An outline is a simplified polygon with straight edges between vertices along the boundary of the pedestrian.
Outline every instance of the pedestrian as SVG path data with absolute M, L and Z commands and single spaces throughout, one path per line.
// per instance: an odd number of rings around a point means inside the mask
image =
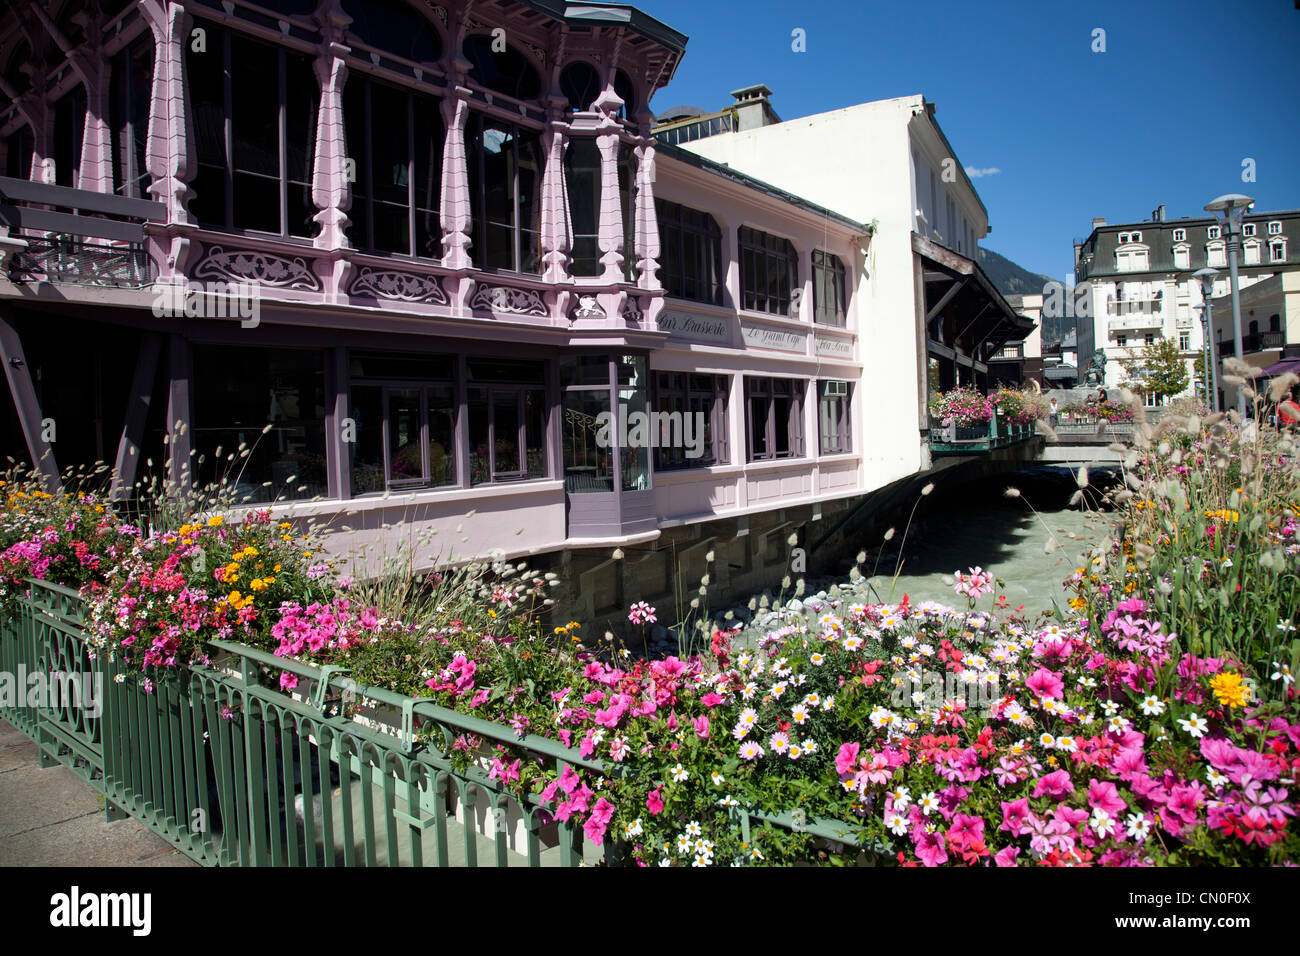
M 1059 417 L 1059 409 L 1057 401 L 1055 397 L 1053 397 L 1050 402 L 1050 425 L 1054 428 L 1058 425 Z
M 1280 427 L 1287 427 L 1300 423 L 1300 405 L 1295 400 L 1293 392 L 1289 391 L 1278 405 L 1278 422 Z

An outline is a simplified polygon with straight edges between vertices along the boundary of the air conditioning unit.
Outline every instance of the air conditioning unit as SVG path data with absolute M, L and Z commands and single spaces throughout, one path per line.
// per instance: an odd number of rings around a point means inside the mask
M 843 381 L 824 381 L 823 396 L 847 396 L 848 392 L 847 382 Z

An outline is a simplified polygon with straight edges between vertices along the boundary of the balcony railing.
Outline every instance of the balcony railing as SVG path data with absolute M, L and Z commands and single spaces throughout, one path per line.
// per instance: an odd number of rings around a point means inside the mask
M 1163 299 L 1155 298 L 1156 299 L 1108 300 L 1107 310 L 1110 315 L 1129 315 L 1140 314 L 1144 315 L 1155 312 L 1161 312 L 1163 308 Z
M 1280 330 L 1243 334 L 1242 341 L 1244 355 L 1275 349 L 1282 349 L 1284 345 L 1284 334 Z M 1219 356 L 1236 356 L 1234 340 L 1230 337 L 1217 341 L 1216 346 Z
M 12 253 L 7 264 L 7 276 L 14 282 L 43 281 L 136 289 L 151 284 L 155 276 L 155 267 L 146 250 L 143 222 L 163 220 L 165 210 L 161 203 L 18 179 L 0 177 L 0 227 L 8 228 Z

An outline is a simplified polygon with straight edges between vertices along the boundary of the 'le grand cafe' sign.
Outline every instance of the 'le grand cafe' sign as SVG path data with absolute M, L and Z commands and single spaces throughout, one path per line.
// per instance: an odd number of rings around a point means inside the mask
M 731 320 L 724 317 L 706 316 L 664 309 L 658 316 L 658 328 L 676 338 L 725 345 L 733 344 Z M 806 333 L 748 322 L 740 319 L 741 339 L 746 347 L 769 349 L 803 354 L 806 349 Z M 815 333 L 814 346 L 817 355 L 835 358 L 852 359 L 852 337 Z

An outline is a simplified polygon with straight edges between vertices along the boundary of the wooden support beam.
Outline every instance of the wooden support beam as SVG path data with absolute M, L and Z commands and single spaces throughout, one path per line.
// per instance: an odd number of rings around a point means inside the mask
M 128 403 L 116 456 L 109 496 L 110 500 L 119 501 L 129 497 L 136 480 L 146 426 L 162 345 L 162 336 L 156 333 L 147 333 L 142 336 L 128 399 Z
M 927 324 L 937 316 L 942 310 L 965 286 L 969 281 L 969 277 L 962 277 L 962 278 L 954 280 L 952 284 L 936 304 L 927 311 L 925 318 Z
M 43 421 L 36 394 L 17 330 L 6 311 L 0 311 L 0 357 L 28 449 L 34 472 L 41 475 L 47 492 L 56 493 L 61 490 L 61 483 L 52 444 L 44 439 Z

